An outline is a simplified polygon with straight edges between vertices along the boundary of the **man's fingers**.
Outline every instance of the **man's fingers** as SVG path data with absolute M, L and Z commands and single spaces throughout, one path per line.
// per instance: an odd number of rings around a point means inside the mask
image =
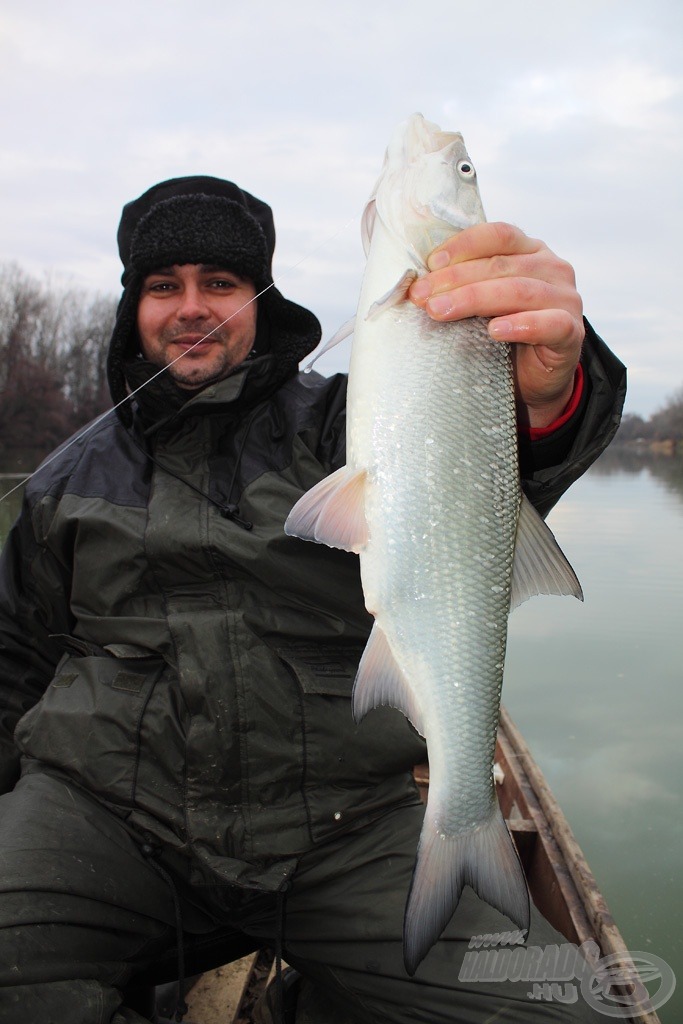
M 482 282 L 506 279 L 537 280 L 575 290 L 575 278 L 572 266 L 555 256 L 550 250 L 544 248 L 531 254 L 510 256 L 500 255 L 465 262 L 450 266 L 417 279 L 410 290 L 410 298 L 419 305 L 424 305 L 430 297 Z
M 485 223 L 466 229 L 450 238 L 431 255 L 428 261 L 429 272 L 414 283 L 410 290 L 410 298 L 434 319 L 443 322 L 479 317 L 488 319 L 490 336 L 497 341 L 513 343 L 512 355 L 518 401 L 524 406 L 530 424 L 544 426 L 556 418 L 570 396 L 584 337 L 583 309 L 572 266 L 558 257 L 541 241 L 531 238 L 515 226 L 504 223 Z
M 431 254 L 427 262 L 430 270 L 438 270 L 450 265 L 458 264 L 469 260 L 484 259 L 500 255 L 516 255 L 535 252 L 544 247 L 543 243 L 526 235 L 521 229 L 503 222 L 485 222 L 468 228 L 452 236 Z
M 582 318 L 574 316 L 565 309 L 554 308 L 511 315 L 506 315 L 491 320 L 488 327 L 490 336 L 497 341 L 541 346 L 548 350 L 543 359 L 551 366 L 564 362 L 568 353 L 574 354 L 584 341 L 585 331 Z
M 431 295 L 420 303 L 429 315 L 438 320 L 454 320 L 473 316 L 496 317 L 538 310 L 567 309 L 571 314 L 581 316 L 580 300 L 575 290 L 569 286 L 552 283 L 536 278 L 515 277 L 481 280 Z

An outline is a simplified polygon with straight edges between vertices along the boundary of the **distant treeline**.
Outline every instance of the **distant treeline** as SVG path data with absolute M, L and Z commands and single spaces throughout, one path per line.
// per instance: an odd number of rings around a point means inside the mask
M 111 405 L 106 379 L 106 353 L 114 322 L 117 299 L 83 290 L 57 288 L 32 276 L 14 264 L 0 264 L 0 456 L 27 450 L 45 453 Z M 624 416 L 616 438 L 617 443 L 683 441 L 683 391 L 683 386 L 648 420 L 631 412 Z
M 116 299 L 83 290 L 56 288 L 30 275 L 14 264 L 0 264 L 0 454 L 29 449 L 46 452 L 111 405 L 106 380 L 106 352 L 115 317 Z
M 624 415 L 615 440 L 620 443 L 629 443 L 641 441 L 652 442 L 683 442 L 683 387 L 681 387 L 666 401 L 662 408 L 646 419 L 637 414 L 630 413 Z

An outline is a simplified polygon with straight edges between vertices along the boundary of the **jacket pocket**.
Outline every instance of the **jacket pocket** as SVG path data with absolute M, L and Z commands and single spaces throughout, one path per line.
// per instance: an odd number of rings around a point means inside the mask
M 68 651 L 59 663 L 54 677 L 40 701 L 19 720 L 15 733 L 15 742 L 22 753 L 66 773 L 98 795 L 124 805 L 132 804 L 136 785 L 141 723 L 148 701 L 165 666 L 161 658 L 151 656 L 144 658 L 118 658 L 101 654 L 78 655 Z
M 304 731 L 304 790 L 312 839 L 319 841 L 377 815 L 398 802 L 418 802 L 411 772 L 415 764 L 425 759 L 425 745 L 400 712 L 391 708 L 376 708 L 357 725 L 351 713 L 351 694 L 363 644 L 292 644 L 278 648 L 278 654 L 298 683 Z

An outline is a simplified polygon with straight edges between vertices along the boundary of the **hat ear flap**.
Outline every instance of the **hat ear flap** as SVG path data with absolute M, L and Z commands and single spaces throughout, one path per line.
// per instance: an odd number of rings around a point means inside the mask
M 131 427 L 133 419 L 131 404 L 127 400 L 129 396 L 125 372 L 126 363 L 135 356 L 137 340 L 137 309 L 142 281 L 136 274 L 132 278 L 124 291 L 118 307 L 116 320 L 109 347 L 106 367 L 109 390 L 118 416 L 125 426 Z

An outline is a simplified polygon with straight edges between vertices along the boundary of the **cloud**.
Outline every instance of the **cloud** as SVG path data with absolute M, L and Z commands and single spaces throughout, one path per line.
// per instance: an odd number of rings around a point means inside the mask
M 636 62 L 619 56 L 589 70 L 573 66 L 545 72 L 530 71 L 509 84 L 500 99 L 501 114 L 499 120 L 504 120 L 505 112 L 515 111 L 515 120 L 536 131 L 557 131 L 580 118 L 626 129 L 652 132 L 664 130 L 669 131 L 676 126 L 676 119 L 667 102 L 681 95 L 683 87 L 683 77 L 661 71 L 645 62 Z
M 422 17 L 413 5 L 353 0 L 333 8 L 302 0 L 283 5 L 267 0 L 255 9 L 208 0 L 195 11 L 173 0 L 95 6 L 74 0 L 56 6 L 45 0 L 7 0 L 0 16 L 0 87 L 10 96 L 0 157 L 0 215 L 4 229 L 0 256 L 114 290 L 119 284 L 113 240 L 121 204 L 163 177 L 199 172 L 231 177 L 273 204 L 278 228 L 277 266 L 301 300 L 313 304 L 332 331 L 356 302 L 363 267 L 357 223 L 394 125 L 416 109 L 449 129 L 462 129 L 480 175 L 485 208 L 491 218 L 512 220 L 573 262 L 589 316 L 606 339 L 633 364 L 630 407 L 647 414 L 656 402 L 656 389 L 683 379 L 683 348 L 677 344 L 679 238 L 681 233 L 682 109 L 679 3 L 652 0 L 646 10 L 634 0 L 578 0 L 566 7 L 525 0 L 512 6 L 489 0 L 465 6 L 434 0 Z
M 137 76 L 151 77 L 172 65 L 172 56 L 164 42 L 157 42 L 152 34 L 139 31 L 145 19 L 136 17 L 136 31 L 131 31 L 131 24 L 121 13 L 118 4 L 99 8 L 95 17 L 92 8 L 82 3 L 62 3 L 58 9 L 47 3 L 28 3 L 0 13 L 0 29 L 5 60 L 10 55 L 14 68 L 26 72 L 60 76 L 60 89 L 65 82 L 110 80 L 118 83 Z

